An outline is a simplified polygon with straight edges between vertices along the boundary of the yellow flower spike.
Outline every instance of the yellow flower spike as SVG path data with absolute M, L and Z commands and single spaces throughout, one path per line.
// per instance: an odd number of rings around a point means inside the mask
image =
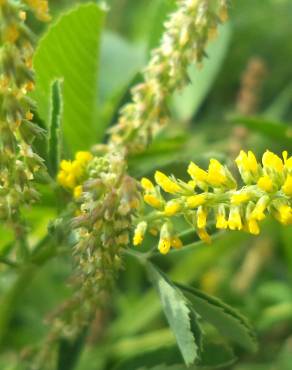
M 206 195 L 204 194 L 196 194 L 198 195 L 194 195 L 187 198 L 187 204 L 188 208 L 192 209 L 202 205 L 206 202 Z
M 258 222 L 257 220 L 253 218 L 249 218 L 247 222 L 247 224 L 248 232 L 254 235 L 259 235 L 260 231 L 259 224 L 258 226 Z
M 81 185 L 79 185 L 75 187 L 73 193 L 73 195 L 75 199 L 79 199 L 82 194 L 83 189 Z
M 271 152 L 267 150 L 263 155 L 262 160 L 263 166 L 267 168 L 270 168 L 274 170 L 279 173 L 281 173 L 282 172 L 284 167 L 282 159 L 272 152 Z
M 207 221 L 208 211 L 204 208 L 201 205 L 198 209 L 197 214 L 197 225 L 199 229 L 204 229 L 206 227 Z
M 147 228 L 147 224 L 145 221 L 141 221 L 136 227 L 134 234 L 133 241 L 133 245 L 135 246 L 137 246 L 141 245 L 144 239 L 145 233 Z
M 197 233 L 200 239 L 206 243 L 207 244 L 211 244 L 212 242 L 212 240 L 210 236 L 207 232 L 206 229 L 197 229 Z
M 144 190 L 150 191 L 154 190 L 154 186 L 152 182 L 148 179 L 144 177 L 143 177 L 140 182 L 141 185 Z
M 78 162 L 83 163 L 81 164 L 85 164 L 87 163 L 93 159 L 93 155 L 90 152 L 86 151 L 78 151 L 75 156 L 75 160 Z
M 180 186 L 173 181 L 167 176 L 163 173 L 159 171 L 156 171 L 155 174 L 155 180 L 156 182 L 165 192 L 173 194 L 180 192 L 182 190 Z
M 155 196 L 156 195 L 150 194 L 146 194 L 145 193 L 144 198 L 145 203 L 146 203 L 154 208 L 160 209 L 162 206 L 162 201 Z
M 207 181 L 210 185 L 215 186 L 221 186 L 226 184 L 227 180 L 227 178 L 225 172 L 224 167 L 219 161 L 215 159 L 211 159 L 210 162 L 208 169 L 208 174 Z
M 231 196 L 231 204 L 236 205 L 241 205 L 239 204 L 244 203 L 250 200 L 251 197 L 250 194 L 246 193 L 236 193 Z
M 241 230 L 242 228 L 242 222 L 239 209 L 238 207 L 232 207 L 230 211 L 228 221 L 228 225 L 231 230 Z
M 273 192 L 274 188 L 273 182 L 271 178 L 269 176 L 265 175 L 266 176 L 263 176 L 258 180 L 257 185 L 260 189 L 266 192 Z
M 183 245 L 183 244 L 180 238 L 176 236 L 173 236 L 171 239 L 171 246 L 177 249 L 181 249 Z
M 187 171 L 189 175 L 193 178 L 193 180 L 201 182 L 205 182 L 207 181 L 208 173 L 195 164 L 196 163 L 191 162 L 188 167 Z
M 181 209 L 181 205 L 177 202 L 173 201 L 170 201 L 166 203 L 164 210 L 164 214 L 167 216 L 172 216 L 178 213 Z
M 171 245 L 171 239 L 169 238 L 161 238 L 158 245 L 158 249 L 160 252 L 160 253 L 165 255 L 166 254 L 169 252 Z
M 288 175 L 282 187 L 283 192 L 288 196 L 292 196 L 292 175 Z

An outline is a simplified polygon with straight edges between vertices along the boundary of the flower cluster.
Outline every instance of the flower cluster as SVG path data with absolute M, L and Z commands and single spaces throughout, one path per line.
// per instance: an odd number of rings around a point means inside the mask
M 211 159 L 207 170 L 203 169 L 191 161 L 187 171 L 191 179 L 187 182 L 166 175 L 158 171 L 155 174 L 156 187 L 149 179 L 143 178 L 140 183 L 144 190 L 144 202 L 155 209 L 148 221 L 146 216 L 145 220 L 139 220 L 134 235 L 133 244 L 138 245 L 142 243 L 146 230 L 160 230 L 160 239 L 158 247 L 161 253 L 167 254 L 171 247 L 180 248 L 182 244 L 176 235 L 173 220 L 175 216 L 183 216 L 188 223 L 195 229 L 200 239 L 210 244 L 211 239 L 207 231 L 208 224 L 213 221 L 217 229 L 243 230 L 255 235 L 260 233 L 259 223 L 269 214 L 285 225 L 292 225 L 292 157 L 285 151 L 282 158 L 267 150 L 262 157 L 262 165 L 258 162 L 252 151 L 247 152 L 241 151 L 235 161 L 244 184 L 239 188 L 235 179 L 227 168 L 215 159 Z M 161 190 L 169 194 L 168 199 L 162 195 Z
M 167 99 L 174 91 L 187 85 L 189 81 L 187 67 L 193 63 L 201 63 L 206 54 L 205 50 L 207 42 L 216 36 L 218 24 L 227 20 L 227 0 L 210 1 L 206 0 L 178 0 L 178 9 L 171 15 L 165 25 L 165 30 L 159 47 L 153 51 L 151 60 L 144 72 L 144 82 L 134 87 L 132 91 L 132 102 L 123 107 L 118 124 L 112 128 L 111 144 L 126 147 L 129 152 L 140 151 L 144 149 L 157 131 L 168 122 L 169 116 L 167 105 Z
M 91 153 L 86 151 L 77 152 L 73 161 L 66 160 L 62 160 L 60 164 L 60 170 L 57 177 L 58 183 L 63 187 L 68 190 L 72 191 L 76 200 L 81 196 L 82 192 L 82 183 L 86 177 L 86 169 L 87 165 L 93 157 Z
M 0 0 L 0 7 L 0 130 L 0 219 L 15 221 L 20 206 L 31 202 L 37 199 L 37 194 L 32 185 L 32 181 L 39 169 L 43 166 L 41 158 L 33 152 L 32 143 L 37 136 L 42 134 L 42 130 L 33 122 L 33 113 L 34 103 L 29 99 L 28 94 L 34 87 L 34 78 L 32 69 L 33 41 L 33 36 L 30 30 L 25 25 L 26 14 L 21 3 L 8 0 Z
M 75 283 L 75 293 L 70 302 L 68 311 L 64 313 L 64 321 L 57 317 L 54 327 L 60 329 L 61 333 L 55 330 L 55 335 L 67 335 L 74 336 L 92 317 L 97 309 L 106 304 L 117 272 L 121 267 L 121 253 L 130 242 L 131 222 L 141 202 L 136 181 L 126 174 L 125 168 L 126 164 L 122 156 L 117 153 L 101 157 L 93 156 L 87 152 L 78 152 L 73 161 L 62 161 L 58 179 L 59 183 L 65 188 L 73 192 L 76 206 L 75 216 L 71 221 L 71 227 L 74 231 L 76 243 L 73 248 L 73 253 L 76 264 L 74 283 Z

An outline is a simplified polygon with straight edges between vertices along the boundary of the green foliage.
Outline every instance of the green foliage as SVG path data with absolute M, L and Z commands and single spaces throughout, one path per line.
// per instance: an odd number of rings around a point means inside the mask
M 148 268 L 150 276 L 159 295 L 163 309 L 169 324 L 174 333 L 178 345 L 185 362 L 187 366 L 191 365 L 199 358 L 201 349 L 201 332 L 197 315 L 189 306 L 188 302 L 180 292 L 169 280 L 166 276 L 153 265 L 149 264 Z
M 64 79 L 63 96 L 63 119 L 64 139 L 66 146 L 73 152 L 79 149 L 86 149 L 104 136 L 104 128 L 99 120 L 99 113 L 97 108 L 98 94 L 99 62 L 101 34 L 105 16 L 105 12 L 100 6 L 90 3 L 78 7 L 64 15 L 53 25 L 49 29 L 40 42 L 34 58 L 34 66 L 37 78 L 35 91 L 33 95 L 38 105 L 39 114 L 45 121 L 49 123 L 50 101 L 50 87 L 53 80 L 58 79 Z
M 236 310 L 216 298 L 210 296 L 196 289 L 177 284 L 184 293 L 200 316 L 216 327 L 220 331 L 222 335 L 227 337 L 241 346 L 251 351 L 255 351 L 257 347 L 257 344 L 254 331 L 252 329 L 245 318 L 239 314 Z

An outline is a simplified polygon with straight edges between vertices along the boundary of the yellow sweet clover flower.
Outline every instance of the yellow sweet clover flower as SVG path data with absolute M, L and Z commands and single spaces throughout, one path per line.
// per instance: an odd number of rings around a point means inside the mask
M 158 247 L 161 252 L 166 254 L 172 246 L 171 239 L 174 227 L 172 220 L 172 216 L 180 216 L 193 226 L 199 238 L 208 244 L 212 240 L 207 231 L 209 221 L 213 223 L 212 218 L 217 229 L 243 230 L 257 236 L 260 232 L 260 222 L 265 219 L 267 215 L 271 215 L 284 225 L 292 225 L 292 157 L 288 157 L 288 153 L 283 151 L 283 159 L 268 150 L 264 153 L 260 164 L 252 151 L 245 152 L 241 151 L 235 161 L 243 181 L 243 186 L 240 188 L 227 168 L 215 159 L 211 159 L 207 171 L 192 162 L 189 165 L 187 171 L 192 179 L 185 182 L 174 177 L 170 179 L 167 175 L 157 171 L 155 177 L 158 187 L 145 185 L 147 179 L 143 179 L 146 202 L 157 209 L 152 217 L 156 228 L 160 226 L 164 231 L 160 233 L 160 241 Z M 165 192 L 171 194 L 170 199 L 166 202 L 160 193 L 159 187 Z
M 135 230 L 133 240 L 133 244 L 134 246 L 138 246 L 138 245 L 142 244 L 145 234 L 147 228 L 147 224 L 144 220 L 137 225 L 137 226 Z
M 145 190 L 151 191 L 154 190 L 154 186 L 152 182 L 148 179 L 146 178 L 142 178 L 140 183 L 141 183 L 142 188 Z
M 163 173 L 159 171 L 156 171 L 155 176 L 155 180 L 156 182 L 165 192 L 173 194 L 180 192 L 182 190 L 180 186 L 176 183 L 173 181 Z
M 77 152 L 73 161 L 66 160 L 62 160 L 60 164 L 60 169 L 57 178 L 58 183 L 63 187 L 71 191 L 76 199 L 81 195 L 82 190 L 79 186 L 82 181 L 85 174 L 87 165 L 93 157 L 91 153 L 83 151 Z

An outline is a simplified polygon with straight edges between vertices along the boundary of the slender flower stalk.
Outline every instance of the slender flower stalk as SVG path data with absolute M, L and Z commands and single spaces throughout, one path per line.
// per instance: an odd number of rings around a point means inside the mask
M 169 122 L 169 114 L 167 104 L 167 99 L 175 90 L 180 89 L 187 85 L 189 81 L 187 67 L 194 62 L 201 65 L 206 54 L 205 49 L 208 42 L 216 36 L 219 24 L 227 20 L 227 0 L 177 0 L 178 8 L 165 23 L 165 30 L 159 47 L 152 52 L 152 57 L 143 75 L 145 81 L 134 87 L 132 91 L 132 102 L 122 108 L 120 118 L 116 126 L 111 130 L 110 145 L 126 148 L 129 153 L 133 153 L 144 150 L 157 132 Z
M 255 235 L 260 233 L 260 222 L 270 215 L 285 225 L 292 225 L 292 157 L 285 151 L 282 158 L 267 150 L 262 157 L 262 164 L 258 163 L 256 157 L 251 151 L 247 152 L 241 151 L 235 161 L 239 170 L 244 185 L 239 187 L 236 181 L 228 169 L 215 159 L 211 159 L 208 170 L 203 169 L 191 162 L 188 168 L 190 182 L 185 182 L 157 171 L 155 175 L 156 187 L 150 180 L 145 178 L 141 179 L 141 185 L 144 190 L 144 202 L 155 210 L 150 222 L 140 218 L 134 234 L 133 245 L 141 244 L 147 229 L 153 229 L 160 230 L 160 237 L 158 248 L 162 254 L 168 253 L 171 247 L 180 248 L 182 243 L 173 242 L 177 237 L 174 225 L 175 217 L 183 217 L 194 229 L 200 238 L 207 243 L 212 242 L 207 230 L 209 222 L 215 223 L 217 229 L 242 230 Z M 162 195 L 161 190 L 171 195 Z
M 42 159 L 32 150 L 32 144 L 35 138 L 42 133 L 41 129 L 33 123 L 33 114 L 34 102 L 28 97 L 28 93 L 34 88 L 34 77 L 32 69 L 32 62 L 34 38 L 33 34 L 25 24 L 26 15 L 23 4 L 8 0 L 0 0 L 0 7 L 0 89 L 0 205 L 0 219 L 15 223 L 19 216 L 19 208 L 36 200 L 38 196 L 32 184 L 36 174 L 43 166 Z

